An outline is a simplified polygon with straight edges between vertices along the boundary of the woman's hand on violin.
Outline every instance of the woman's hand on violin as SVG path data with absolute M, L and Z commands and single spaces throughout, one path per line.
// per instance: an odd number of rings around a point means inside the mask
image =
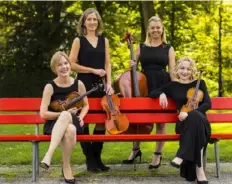
M 188 113 L 184 112 L 180 112 L 178 116 L 178 118 L 180 121 L 184 121 L 188 116 Z
M 130 63 L 130 67 L 131 67 L 137 64 L 134 60 L 131 60 Z
M 168 105 L 168 101 L 166 95 L 163 93 L 162 93 L 159 98 L 159 103 L 162 108 L 166 108 Z
M 73 114 L 76 114 L 80 108 L 74 107 L 67 110 L 67 111 Z
M 84 122 L 82 118 L 80 117 L 79 116 L 80 126 L 83 127 L 84 126 Z
M 106 86 L 106 92 L 108 95 L 112 95 L 114 92 L 113 88 L 112 88 L 111 84 L 107 83 Z
M 106 75 L 106 71 L 103 69 L 93 69 L 93 74 L 97 75 L 101 77 L 104 77 Z

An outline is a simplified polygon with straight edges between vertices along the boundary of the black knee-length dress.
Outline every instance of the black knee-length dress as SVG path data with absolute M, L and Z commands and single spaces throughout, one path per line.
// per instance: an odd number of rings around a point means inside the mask
M 56 85 L 54 81 L 51 81 L 50 84 L 52 85 L 54 93 L 53 94 L 51 97 L 51 102 L 56 100 L 60 100 L 62 101 L 66 99 L 67 95 L 75 91 L 78 91 L 78 80 L 74 80 L 74 82 L 71 86 L 67 87 L 60 87 Z M 53 128 L 57 120 L 57 119 L 55 120 L 46 120 L 45 124 L 43 128 L 43 133 L 46 135 L 51 135 L 52 131 Z M 77 116 L 77 115 L 71 113 L 74 126 L 76 127 L 77 133 L 77 134 L 81 134 L 82 133 L 82 129 L 80 126 L 80 122 L 78 117 Z M 48 110 L 54 112 L 56 112 L 49 105 Z
M 200 150 L 206 146 L 210 138 L 211 132 L 211 128 L 206 116 L 206 111 L 211 108 L 211 101 L 207 89 L 206 85 L 204 80 L 201 80 L 199 89 L 202 90 L 204 94 L 203 101 L 199 103 L 198 108 L 189 112 L 188 113 L 188 117 L 183 121 L 176 121 L 176 133 L 180 134 L 179 147 L 176 156 L 183 159 L 189 163 L 193 163 L 194 169 L 196 165 L 201 168 L 201 157 Z M 159 97 L 161 93 L 165 93 L 167 96 L 172 98 L 175 102 L 179 111 L 183 105 L 187 103 L 187 97 L 186 97 L 188 89 L 196 86 L 197 81 L 196 80 L 190 83 L 186 84 L 173 81 L 165 86 L 151 92 L 150 92 L 148 96 L 154 98 Z
M 140 44 L 140 57 L 139 59 L 141 63 L 142 68 L 142 72 L 145 74 L 147 81 L 148 92 L 150 92 L 163 86 L 170 82 L 170 78 L 169 74 L 166 70 L 166 68 L 169 62 L 169 50 L 172 46 L 164 43 L 156 47 L 151 47 L 147 46 L 144 44 Z
M 83 66 L 92 68 L 97 69 L 104 69 L 105 71 L 105 40 L 104 36 L 98 36 L 98 40 L 96 48 L 89 42 L 85 36 L 81 36 L 79 37 L 80 41 L 80 48 L 78 56 L 78 64 L 82 65 Z M 99 76 L 92 73 L 78 73 L 78 77 L 77 78 L 83 82 L 85 86 L 87 91 L 92 89 L 93 85 L 96 83 L 102 83 Z M 87 96 L 90 98 L 99 97 L 103 97 L 106 93 L 102 90 L 98 90 Z

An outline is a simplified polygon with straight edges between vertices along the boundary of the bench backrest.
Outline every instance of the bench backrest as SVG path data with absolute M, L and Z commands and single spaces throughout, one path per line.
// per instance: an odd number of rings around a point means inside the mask
M 168 107 L 164 110 L 160 107 L 158 99 L 142 98 L 120 98 L 120 109 L 122 113 L 126 114 L 131 124 L 132 123 L 173 123 L 177 120 L 176 108 L 175 104 L 170 98 Z M 44 124 L 44 120 L 40 118 L 39 113 L 39 109 L 41 101 L 41 98 L 2 98 L 0 101 L 0 111 L 13 111 L 11 112 L 20 111 L 32 111 L 36 114 L 19 114 L 15 113 L 11 114 L 0 114 L 0 124 Z M 207 113 L 207 117 L 211 123 L 219 123 L 232 122 L 232 112 L 221 112 L 218 110 L 232 110 L 232 98 L 217 97 L 219 98 L 211 98 L 212 102 L 212 110 L 217 110 L 217 112 L 211 112 Z M 85 118 L 85 123 L 104 123 L 106 115 L 102 110 L 100 102 L 100 98 L 95 98 L 93 99 L 89 98 L 90 109 L 88 114 Z

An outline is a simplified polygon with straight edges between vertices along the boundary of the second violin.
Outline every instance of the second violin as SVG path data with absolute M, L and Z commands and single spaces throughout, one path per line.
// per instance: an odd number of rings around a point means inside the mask
M 111 134 L 119 134 L 124 132 L 128 129 L 129 125 L 129 121 L 125 115 L 121 113 L 119 109 L 120 101 L 119 97 L 114 94 L 110 95 L 108 95 L 106 94 L 101 100 L 101 105 L 104 111 L 106 111 L 107 118 L 105 122 L 105 126 L 108 133 Z M 105 87 L 105 81 L 103 78 L 103 83 Z

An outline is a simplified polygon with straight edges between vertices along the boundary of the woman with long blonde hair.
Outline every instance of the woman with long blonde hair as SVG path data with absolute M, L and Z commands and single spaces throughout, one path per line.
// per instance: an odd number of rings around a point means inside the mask
M 178 112 L 178 118 L 175 129 L 177 134 L 180 134 L 179 147 L 176 154 L 175 158 L 170 162 L 171 166 L 177 168 L 181 168 L 181 176 L 185 178 L 189 181 L 194 181 L 196 178 L 198 184 L 208 184 L 203 167 L 203 155 L 208 143 L 210 139 L 211 132 L 211 128 L 206 116 L 206 111 L 211 108 L 211 101 L 207 89 L 206 84 L 204 80 L 200 80 L 199 90 L 203 91 L 203 98 L 197 107 L 187 112 L 182 109 L 182 106 L 186 104 L 188 100 L 187 93 L 191 88 L 195 88 L 197 84 L 196 76 L 197 72 L 194 61 L 188 57 L 183 57 L 177 62 L 174 73 L 177 80 L 172 82 L 165 86 L 156 90 L 154 90 L 149 93 L 149 97 L 155 98 L 159 97 L 160 105 L 164 108 L 166 108 L 168 104 L 167 97 L 171 97 L 175 102 L 177 106 Z
M 140 61 L 142 68 L 142 72 L 146 75 L 147 80 L 148 93 L 155 89 L 157 89 L 168 83 L 174 79 L 173 72 L 174 67 L 175 63 L 175 53 L 173 47 L 169 44 L 168 44 L 166 39 L 165 28 L 161 20 L 158 16 L 154 16 L 149 19 L 148 24 L 145 42 L 139 45 L 135 51 L 136 61 L 131 61 L 131 66 L 138 63 Z M 162 158 L 162 153 L 164 142 L 157 142 L 155 150 L 153 155 L 151 164 L 149 165 L 149 169 L 156 169 L 160 167 Z M 133 163 L 135 158 L 142 156 L 142 152 L 140 149 L 140 142 L 134 142 L 131 154 L 127 160 L 123 160 L 123 164 L 129 164 Z M 156 134 L 165 134 L 165 124 L 156 124 Z M 167 72 L 167 66 L 169 72 Z

